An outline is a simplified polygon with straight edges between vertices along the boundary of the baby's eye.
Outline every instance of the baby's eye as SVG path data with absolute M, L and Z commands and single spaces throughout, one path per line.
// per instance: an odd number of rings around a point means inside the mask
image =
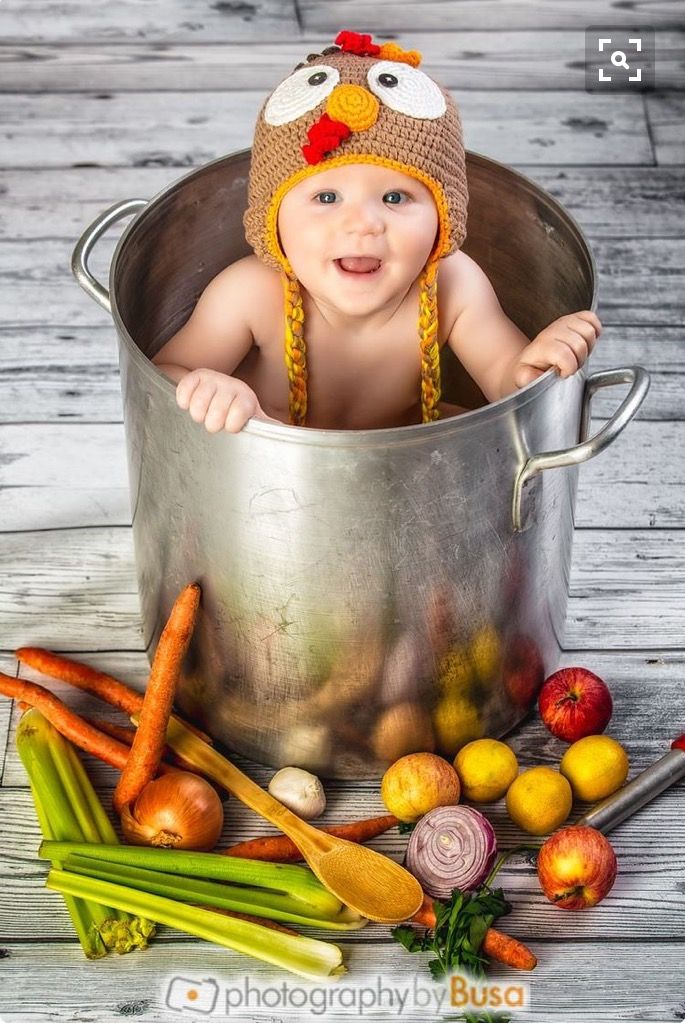
M 322 192 L 317 194 L 316 198 L 320 200 L 322 204 L 331 204 L 334 202 L 336 194 L 334 191 L 330 191 L 326 192 Z
M 390 191 L 385 194 L 384 199 L 388 199 L 388 197 L 393 197 L 390 201 L 390 205 L 396 205 L 400 204 L 401 199 L 402 195 L 408 198 L 408 193 L 399 190 L 397 191 Z

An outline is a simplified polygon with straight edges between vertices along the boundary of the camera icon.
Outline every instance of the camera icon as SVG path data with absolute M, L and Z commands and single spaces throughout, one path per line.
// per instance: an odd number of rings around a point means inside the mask
M 190 1010 L 204 1014 L 212 1013 L 216 1005 L 218 997 L 218 984 L 213 980 L 208 978 L 198 981 L 183 977 L 174 977 L 169 982 L 166 994 L 166 1005 L 171 1009 L 180 1012 Z
M 654 89 L 655 40 L 653 28 L 629 29 L 606 28 L 594 25 L 586 30 L 585 47 L 585 86 L 587 92 L 608 91 L 646 91 Z

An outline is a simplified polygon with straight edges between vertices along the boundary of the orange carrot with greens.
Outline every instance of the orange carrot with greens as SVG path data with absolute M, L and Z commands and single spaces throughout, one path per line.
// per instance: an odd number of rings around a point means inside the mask
M 20 647 L 14 653 L 19 661 L 52 678 L 62 681 L 91 694 L 124 712 L 129 716 L 141 712 L 144 695 L 115 677 L 100 671 L 82 662 L 76 661 L 40 647 Z M 212 738 L 188 722 L 184 721 L 187 727 L 211 746 Z
M 296 844 L 285 835 L 275 835 L 262 837 L 240 843 L 220 851 L 225 855 L 273 862 L 297 862 L 304 859 Z M 335 826 L 323 827 L 320 830 L 338 837 L 359 843 L 368 841 L 387 831 L 398 824 L 398 819 L 391 814 Z
M 480 950 L 489 957 L 505 965 L 515 968 L 529 971 L 535 968 L 537 964 L 537 958 L 525 944 L 491 927 L 486 932 Z M 424 894 L 424 900 L 422 905 L 415 915 L 411 918 L 411 922 L 433 929 L 436 925 L 436 917 L 433 906 L 434 900 L 430 897 Z
M 70 709 L 55 695 L 40 685 L 0 673 L 0 693 L 24 702 L 38 709 L 62 735 L 78 747 L 118 769 L 123 770 L 129 755 L 128 747 L 95 728 Z
M 148 783 L 155 777 L 161 763 L 166 743 L 166 734 L 182 664 L 192 636 L 200 599 L 200 586 L 195 583 L 185 587 L 177 597 L 161 635 L 154 656 L 146 691 L 140 712 L 138 725 L 127 762 L 114 792 L 113 803 L 117 814 L 134 802 Z

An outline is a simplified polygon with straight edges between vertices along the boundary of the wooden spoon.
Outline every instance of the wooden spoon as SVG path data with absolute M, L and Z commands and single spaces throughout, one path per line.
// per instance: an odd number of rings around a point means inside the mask
M 271 822 L 295 842 L 309 866 L 325 887 L 341 901 L 369 920 L 385 923 L 397 923 L 411 918 L 423 903 L 423 892 L 417 879 L 393 860 L 360 844 L 348 841 L 326 833 L 304 821 L 254 782 L 222 755 L 198 738 L 179 719 L 171 718 L 167 731 L 167 741 L 170 747 L 208 777 L 220 784 L 258 814 Z

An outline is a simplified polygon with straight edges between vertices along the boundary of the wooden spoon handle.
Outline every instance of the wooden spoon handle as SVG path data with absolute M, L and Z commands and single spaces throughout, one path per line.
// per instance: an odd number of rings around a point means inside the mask
M 331 837 L 304 821 L 269 793 L 258 785 L 215 749 L 193 737 L 185 725 L 173 717 L 169 722 L 167 730 L 167 743 L 174 751 L 182 755 L 205 774 L 225 788 L 258 814 L 268 820 L 293 840 L 306 858 L 309 852 L 325 851 L 331 843 Z

